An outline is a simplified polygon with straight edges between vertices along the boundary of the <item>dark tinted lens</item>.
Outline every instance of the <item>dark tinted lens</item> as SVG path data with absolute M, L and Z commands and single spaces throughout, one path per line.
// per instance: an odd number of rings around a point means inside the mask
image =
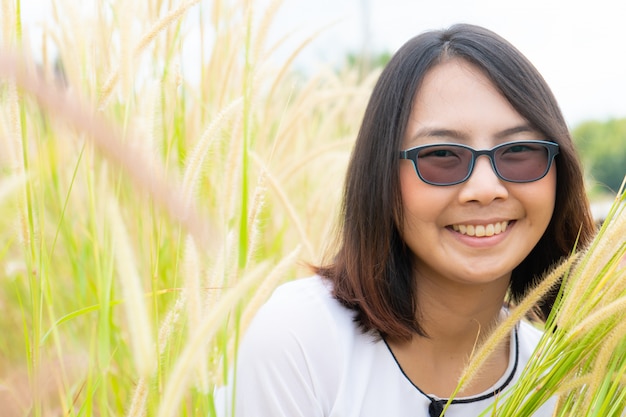
M 451 145 L 437 145 L 425 148 L 419 151 L 416 158 L 416 166 L 419 173 L 424 181 L 436 184 L 449 184 L 461 181 L 467 177 L 471 165 L 472 155 L 470 150 L 463 147 Z
M 501 177 L 510 181 L 524 182 L 531 181 L 538 179 L 545 175 L 548 168 L 549 160 L 549 152 L 546 146 L 534 143 L 515 143 L 497 149 L 494 158 L 495 165 Z

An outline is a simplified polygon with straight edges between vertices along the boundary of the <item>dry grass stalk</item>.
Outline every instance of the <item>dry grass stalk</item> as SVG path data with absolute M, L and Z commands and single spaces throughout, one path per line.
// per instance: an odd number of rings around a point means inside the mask
M 144 417 L 146 414 L 146 407 L 149 390 L 148 383 L 148 377 L 144 376 L 141 376 L 138 381 L 132 398 L 130 406 L 126 415 L 128 417 Z
M 283 190 L 281 186 L 267 170 L 260 158 L 255 153 L 251 152 L 250 154 L 253 160 L 260 166 L 261 166 L 266 174 L 266 178 L 269 183 L 283 205 L 294 224 L 302 240 L 302 244 L 306 250 L 308 256 L 312 258 L 316 255 L 313 246 L 309 240 L 301 220 L 286 194 Z
M 300 255 L 301 247 L 298 246 L 291 252 L 277 263 L 275 267 L 269 272 L 266 277 L 255 290 L 254 294 L 248 302 L 242 314 L 240 322 L 240 331 L 244 332 L 259 308 L 269 297 L 273 291 L 285 277 L 285 272 L 294 265 Z
M 195 195 L 195 191 L 199 184 L 200 176 L 204 162 L 209 155 L 213 145 L 219 136 L 219 130 L 223 128 L 225 124 L 229 122 L 236 112 L 241 110 L 242 106 L 242 99 L 238 98 L 232 102 L 224 109 L 214 117 L 209 125 L 203 133 L 201 137 L 192 150 L 187 160 L 182 182 L 183 196 L 191 202 Z
M 215 306 L 203 319 L 199 327 L 190 330 L 192 335 L 177 360 L 162 394 L 158 417 L 173 417 L 178 415 L 178 405 L 188 387 L 193 371 L 200 356 L 208 354 L 207 347 L 210 341 L 223 325 L 224 319 L 239 303 L 246 294 L 265 277 L 265 266 L 252 270 L 239 281 L 235 286 L 224 292 Z
M 185 240 L 185 247 L 182 272 L 186 283 L 184 290 L 187 301 L 188 322 L 191 329 L 198 328 L 205 313 L 202 301 L 201 277 L 203 268 L 199 253 L 192 236 L 188 236 Z M 208 363 L 208 355 L 204 355 L 199 358 L 195 371 L 196 375 L 197 387 L 201 393 L 207 394 L 209 390 Z
M 147 32 L 140 39 L 136 46 L 133 48 L 132 55 L 127 58 L 129 62 L 134 58 L 141 54 L 144 50 L 154 39 L 159 33 L 173 23 L 180 19 L 189 9 L 201 0 L 190 0 L 178 6 L 176 9 L 172 10 L 162 18 L 153 24 Z M 120 69 L 118 68 L 111 73 L 102 87 L 98 104 L 98 108 L 102 109 L 110 97 L 120 77 Z
M 162 357 L 167 348 L 176 327 L 179 323 L 180 317 L 186 303 L 185 293 L 181 293 L 177 298 L 175 304 L 167 313 L 159 329 L 157 343 L 158 357 Z M 149 382 L 156 368 L 157 363 L 155 361 L 152 373 L 149 375 L 140 376 L 133 393 L 129 409 L 127 413 L 127 417 L 143 417 L 146 413 L 146 408 L 149 391 Z
M 140 376 L 150 376 L 155 358 L 154 342 L 152 336 L 152 325 L 144 299 L 144 291 L 142 287 L 142 280 L 137 270 L 136 261 L 133 255 L 134 251 L 119 208 L 117 199 L 109 195 L 107 211 L 109 221 L 111 226 L 112 250 L 114 254 L 119 281 L 125 301 L 124 305 L 128 324 L 134 363 Z

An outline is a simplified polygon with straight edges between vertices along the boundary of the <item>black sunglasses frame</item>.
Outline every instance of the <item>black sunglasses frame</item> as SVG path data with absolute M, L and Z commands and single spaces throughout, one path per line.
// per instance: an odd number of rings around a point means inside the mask
M 490 160 L 492 168 L 498 178 L 506 182 L 519 183 L 527 183 L 537 181 L 543 178 L 549 171 L 555 158 L 559 153 L 559 145 L 553 142 L 541 140 L 529 140 L 527 141 L 513 141 L 500 144 L 490 149 L 481 150 L 477 150 L 467 145 L 455 143 L 439 143 L 423 145 L 400 151 L 399 159 L 407 159 L 411 161 L 418 176 L 421 180 L 428 184 L 438 186 L 447 186 L 460 184 L 468 180 L 472 174 L 477 158 L 483 155 L 487 156 Z M 430 181 L 424 178 L 420 172 L 418 166 L 416 159 L 420 151 L 433 147 L 439 147 L 442 146 L 451 146 L 465 149 L 471 152 L 472 157 L 468 169 L 466 176 L 457 181 L 443 183 Z M 539 177 L 527 180 L 512 180 L 505 177 L 498 171 L 495 160 L 495 154 L 500 149 L 507 146 L 524 145 L 522 144 L 540 145 L 546 148 L 548 152 L 548 159 L 545 172 Z

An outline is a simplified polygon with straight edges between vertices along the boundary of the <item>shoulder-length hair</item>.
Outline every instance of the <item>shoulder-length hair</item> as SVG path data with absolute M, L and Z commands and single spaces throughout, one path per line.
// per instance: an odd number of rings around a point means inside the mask
M 403 212 L 400 188 L 398 155 L 412 109 L 414 98 L 426 73 L 437 64 L 449 59 L 463 59 L 481 69 L 510 103 L 533 127 L 560 146 L 560 152 L 556 158 L 557 171 L 556 200 L 553 215 L 545 232 L 529 255 L 512 271 L 508 298 L 513 302 L 519 301 L 552 265 L 573 252 L 575 245 L 585 246 L 593 236 L 595 228 L 585 191 L 581 166 L 565 121 L 551 90 L 534 66 L 510 43 L 488 29 L 466 24 L 459 24 L 444 30 L 426 32 L 411 39 L 396 52 L 379 77 L 368 103 L 347 170 L 341 214 L 337 251 L 330 262 L 315 268 L 317 273 L 333 282 L 334 296 L 343 304 L 356 312 L 355 319 L 365 331 L 377 331 L 381 336 L 406 340 L 416 333 L 427 337 L 418 319 L 413 269 L 414 256 L 401 237 Z M 538 306 L 542 319 L 546 318 L 553 306 L 555 294 L 549 294 Z

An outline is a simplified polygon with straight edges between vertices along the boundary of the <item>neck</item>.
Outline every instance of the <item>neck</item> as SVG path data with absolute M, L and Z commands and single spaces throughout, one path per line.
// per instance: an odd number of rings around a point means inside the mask
M 445 398 L 455 390 L 459 378 L 471 354 L 481 345 L 501 319 L 502 306 L 508 286 L 508 276 L 482 284 L 466 284 L 438 279 L 430 280 L 419 277 L 417 290 L 418 320 L 428 337 L 415 336 L 409 341 L 404 342 L 396 341 L 389 344 L 402 369 L 412 382 L 425 392 L 432 393 Z M 501 377 L 508 363 L 508 341 L 506 341 L 490 355 L 489 365 L 477 382 L 463 388 L 460 394 L 473 395 L 487 389 Z
M 501 319 L 502 308 L 509 282 L 509 278 L 505 277 L 482 284 L 461 284 L 453 281 L 435 280 L 419 277 L 417 292 L 418 319 L 426 333 L 432 341 L 443 343 L 449 342 L 453 346 L 464 340 L 471 340 L 472 344 L 483 340 Z
M 432 297 L 427 300 L 423 300 L 419 305 L 419 320 L 425 332 L 433 343 L 442 344 L 449 344 L 460 348 L 468 343 L 474 344 L 482 342 L 496 325 L 500 322 L 504 297 L 498 297 L 495 301 L 491 299 L 480 302 L 476 300 L 470 300 L 448 296 L 445 300 L 436 299 Z M 465 297 L 470 298 L 469 293 Z

